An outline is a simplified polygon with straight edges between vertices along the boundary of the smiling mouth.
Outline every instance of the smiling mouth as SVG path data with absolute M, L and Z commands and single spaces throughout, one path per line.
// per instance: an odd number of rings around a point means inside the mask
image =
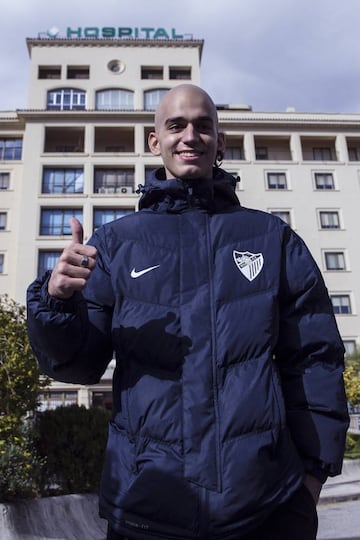
M 181 157 L 188 158 L 197 158 L 201 156 L 203 154 L 200 152 L 196 151 L 192 151 L 186 150 L 188 151 L 179 151 L 175 153 Z

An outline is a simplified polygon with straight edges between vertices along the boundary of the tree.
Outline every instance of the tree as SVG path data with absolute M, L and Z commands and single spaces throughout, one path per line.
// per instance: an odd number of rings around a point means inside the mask
M 48 379 L 40 379 L 40 371 L 36 360 L 33 354 L 28 340 L 25 315 L 25 308 L 12 300 L 6 295 L 0 295 L 0 326 L 1 330 L 0 339 L 0 438 L 5 438 L 8 434 L 16 435 L 23 430 L 21 425 L 27 414 L 35 411 L 37 407 L 39 390 L 48 384 Z
M 348 401 L 352 407 L 356 407 L 360 405 L 360 349 L 358 349 L 350 355 L 347 355 L 345 359 L 345 364 L 346 368 L 345 370 L 344 377 Z
M 13 301 L 6 295 L 0 295 L 0 453 L 0 501 L 12 500 L 18 498 L 31 497 L 39 494 L 41 487 L 41 471 L 45 462 L 37 454 L 33 447 L 34 437 L 33 424 L 30 420 L 37 407 L 39 390 L 48 384 L 48 378 L 40 379 L 40 371 L 36 360 L 33 354 L 28 340 L 25 315 L 25 308 Z

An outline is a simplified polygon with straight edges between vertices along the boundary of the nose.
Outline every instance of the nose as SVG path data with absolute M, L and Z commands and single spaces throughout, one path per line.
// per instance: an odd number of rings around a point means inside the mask
M 186 126 L 183 132 L 183 141 L 187 143 L 189 143 L 198 139 L 199 138 L 199 134 L 196 128 L 193 124 L 189 122 Z

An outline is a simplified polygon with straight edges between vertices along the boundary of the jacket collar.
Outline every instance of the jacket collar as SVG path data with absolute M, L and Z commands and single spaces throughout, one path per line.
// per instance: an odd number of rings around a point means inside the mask
M 190 180 L 174 178 L 175 179 L 166 179 L 164 167 L 154 171 L 147 177 L 145 186 L 139 185 L 138 193 L 142 194 L 139 203 L 139 209 L 143 209 L 147 208 L 161 212 L 172 213 L 179 213 L 196 208 L 211 213 L 215 213 L 229 211 L 240 205 L 239 201 L 235 194 L 235 185 L 238 180 L 224 170 L 214 167 L 213 172 L 213 178 L 202 178 Z

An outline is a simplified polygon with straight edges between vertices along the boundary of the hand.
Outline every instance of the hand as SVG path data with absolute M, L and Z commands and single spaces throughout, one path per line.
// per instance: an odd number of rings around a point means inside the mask
M 306 487 L 310 492 L 316 504 L 318 503 L 319 498 L 322 487 L 322 483 L 316 478 L 312 475 L 306 474 L 304 480 L 304 484 Z
M 52 272 L 48 285 L 48 291 L 51 296 L 64 300 L 68 299 L 73 295 L 75 291 L 79 291 L 85 288 L 92 271 L 95 268 L 97 251 L 95 247 L 83 245 L 83 228 L 80 222 L 75 218 L 70 218 L 70 224 L 72 235 L 72 240 L 69 246 L 65 248 Z

